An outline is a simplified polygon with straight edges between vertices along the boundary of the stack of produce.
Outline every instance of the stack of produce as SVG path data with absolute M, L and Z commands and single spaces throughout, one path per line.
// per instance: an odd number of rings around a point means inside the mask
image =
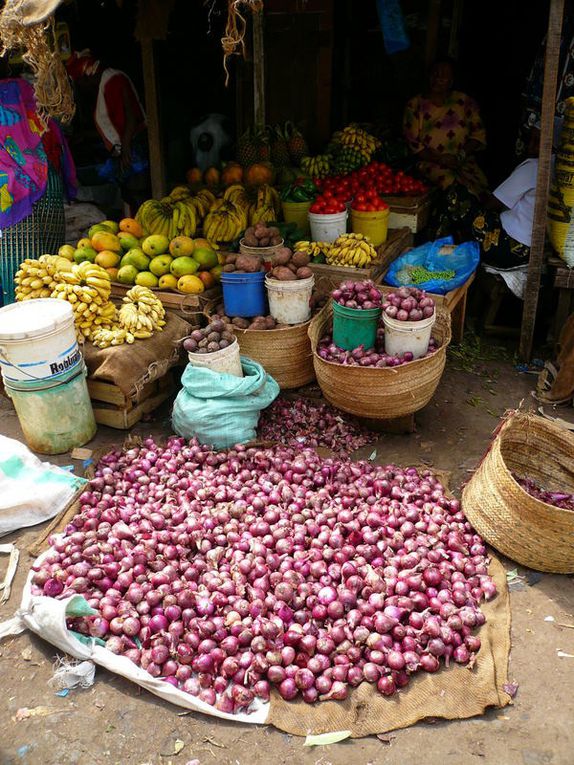
M 435 301 L 423 291 L 416 288 L 402 287 L 396 292 L 392 292 L 387 294 L 383 307 L 384 314 L 392 319 L 404 322 L 410 321 L 414 322 L 429 318 L 435 313 Z
M 256 699 L 268 701 L 273 684 L 285 700 L 301 697 L 304 701 L 343 700 L 362 682 L 374 683 L 381 694 L 390 695 L 406 686 L 417 672 L 437 672 L 443 663 L 471 664 L 482 643 L 473 630 L 486 622 L 480 603 L 496 596 L 496 587 L 488 573 L 488 556 L 483 542 L 466 520 L 458 501 L 445 496 L 443 485 L 428 471 L 320 458 L 314 450 L 236 448 L 216 453 L 195 442 L 173 437 L 162 447 L 149 438 L 124 452 L 114 451 L 103 457 L 64 535 L 50 537 L 51 550 L 33 569 L 32 593 L 62 599 L 80 593 L 99 615 L 67 620 L 70 628 L 105 641 L 108 650 L 128 658 L 150 674 L 226 712 L 250 711 Z
M 370 163 L 374 154 L 380 147 L 380 142 L 373 136 L 354 123 L 334 134 L 325 154 L 316 156 L 305 156 L 301 161 L 301 169 L 312 178 L 322 179 L 332 175 L 342 175 L 350 173 Z
M 414 360 L 413 352 L 407 351 L 399 355 L 386 354 L 384 340 L 384 327 L 378 326 L 375 348 L 366 348 L 362 345 L 350 351 L 345 350 L 334 344 L 331 334 L 325 335 L 318 344 L 317 352 L 323 360 L 347 366 L 355 366 L 385 368 L 401 366 Z M 436 352 L 439 346 L 435 338 L 431 337 L 424 358 Z
M 511 473 L 514 479 L 526 492 L 538 500 L 562 509 L 574 511 L 574 494 L 562 491 L 551 491 L 542 487 L 530 478 L 520 477 L 515 473 Z
M 65 257 L 47 255 L 43 255 L 38 259 L 27 259 L 22 262 L 14 280 L 16 285 L 15 292 L 16 300 L 21 301 L 38 298 L 50 298 L 57 283 L 57 273 L 64 271 L 70 271 L 73 266 L 72 262 Z
M 88 262 L 84 262 L 74 266 L 68 271 L 62 271 L 57 274 L 57 282 L 51 294 L 52 298 L 65 300 L 72 305 L 77 333 L 83 338 L 90 338 L 95 329 L 101 325 L 106 325 L 111 317 L 115 316 L 115 310 L 109 299 L 111 290 L 110 275 L 98 265 Z
M 406 285 L 412 284 L 416 285 L 425 283 L 433 280 L 450 281 L 456 276 L 456 271 L 451 269 L 440 271 L 432 271 L 421 265 L 407 265 L 399 271 L 398 270 L 396 277 L 399 283 Z
M 268 185 L 262 185 L 256 191 L 256 196 L 253 201 L 245 188 L 239 184 L 235 184 L 224 191 L 223 198 L 216 200 L 211 206 L 209 212 L 204 221 L 204 233 L 210 240 L 218 242 L 228 242 L 235 241 L 248 226 L 253 226 L 258 223 L 268 223 L 278 219 L 280 211 L 280 200 L 277 191 Z
M 213 353 L 226 348 L 236 341 L 235 335 L 229 330 L 225 322 L 221 319 L 215 318 L 205 328 L 193 330 L 189 337 L 185 338 L 183 342 L 183 347 L 185 351 L 193 353 L 204 354 Z
M 315 241 L 301 240 L 294 243 L 295 251 L 307 254 L 313 263 L 325 263 L 329 252 L 334 243 Z
M 263 258 L 257 255 L 253 255 L 232 253 L 228 253 L 225 257 L 225 263 L 222 269 L 224 273 L 250 273 L 265 272 L 265 268 Z
M 354 282 L 342 282 L 339 287 L 332 292 L 331 297 L 337 303 L 348 308 L 363 310 L 367 310 L 381 307 L 383 303 L 383 297 L 381 292 L 371 280 Z
M 361 169 L 345 175 L 339 175 L 327 178 L 318 176 L 317 185 L 323 192 L 330 192 L 340 201 L 347 202 L 353 199 L 360 203 L 366 203 L 366 195 L 370 192 L 375 192 L 379 195 L 419 195 L 428 191 L 428 187 L 421 181 L 406 174 L 401 170 L 395 171 L 389 166 L 381 162 L 371 162 Z M 362 194 L 365 199 L 360 199 Z
M 276 226 L 267 226 L 264 222 L 259 222 L 245 230 L 245 234 L 240 243 L 249 247 L 274 247 L 284 243 L 279 230 Z
M 347 211 L 346 210 L 346 203 L 334 197 L 329 191 L 324 194 L 320 194 L 309 208 L 309 212 L 316 214 L 330 215 Z
M 314 201 L 318 193 L 318 190 L 315 184 L 310 179 L 298 178 L 293 182 L 284 187 L 281 193 L 281 201 L 288 202 L 302 203 Z
M 377 435 L 363 426 L 356 420 L 328 404 L 310 399 L 300 398 L 289 400 L 279 396 L 270 406 L 261 413 L 258 428 L 258 435 L 261 440 L 280 442 L 294 449 L 315 448 L 320 447 L 328 449 L 339 458 L 343 459 L 356 450 L 376 441 Z
M 313 276 L 313 273 L 309 267 L 310 258 L 305 252 L 292 252 L 289 248 L 283 247 L 272 256 L 271 261 L 271 268 L 268 274 L 268 278 L 284 281 L 291 281 L 299 279 L 307 279 Z
M 331 156 L 327 154 L 320 155 L 303 157 L 301 161 L 301 167 L 302 171 L 312 178 L 315 179 L 321 179 L 329 177 L 332 173 Z
M 326 261 L 328 265 L 347 266 L 357 268 L 367 268 L 377 257 L 377 252 L 368 237 L 363 234 L 357 233 L 350 233 L 339 236 L 333 243 L 326 254 Z

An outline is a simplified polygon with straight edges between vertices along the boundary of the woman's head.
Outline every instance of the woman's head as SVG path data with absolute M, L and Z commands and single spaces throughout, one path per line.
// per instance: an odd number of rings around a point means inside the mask
M 435 62 L 430 69 L 429 78 L 430 89 L 433 94 L 442 95 L 448 94 L 452 88 L 454 80 L 454 65 L 452 61 L 447 59 L 442 59 Z

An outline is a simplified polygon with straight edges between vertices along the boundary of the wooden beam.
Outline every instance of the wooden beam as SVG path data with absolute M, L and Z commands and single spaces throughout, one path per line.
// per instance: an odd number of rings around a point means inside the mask
M 437 51 L 441 14 L 441 0 L 429 0 L 427 19 L 427 26 L 426 45 L 425 58 L 427 69 L 432 63 L 437 56 Z
M 265 72 L 264 49 L 264 30 L 263 7 L 261 10 L 252 12 L 253 28 L 252 36 L 253 38 L 253 76 L 254 98 L 254 126 L 259 129 L 264 129 L 266 122 L 265 95 Z
M 543 89 L 541 111 L 541 131 L 535 205 L 533 219 L 532 238 L 525 291 L 519 350 L 519 354 L 522 359 L 528 361 L 531 356 L 543 261 L 545 240 L 548 197 L 551 169 L 551 162 L 557 82 L 564 4 L 564 0 L 551 0 L 546 45 Z
M 164 160 L 160 121 L 156 71 L 153 40 L 143 39 L 141 43 L 141 49 L 144 85 L 145 106 L 146 110 L 149 153 L 150 174 L 151 178 L 152 196 L 157 199 L 166 195 L 165 164 Z

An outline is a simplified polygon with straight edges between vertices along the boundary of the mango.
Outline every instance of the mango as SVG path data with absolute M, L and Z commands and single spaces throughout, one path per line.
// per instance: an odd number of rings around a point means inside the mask
M 160 235 L 150 235 L 142 242 L 142 249 L 145 254 L 151 257 L 154 257 L 166 253 L 169 247 L 170 240 L 166 236 Z
M 97 251 L 110 250 L 114 252 L 120 253 L 122 249 L 120 241 L 116 235 L 112 233 L 104 231 L 97 231 L 92 238 L 92 247 Z
M 221 279 L 221 275 L 223 268 L 222 264 L 210 269 L 209 273 L 214 276 L 215 279 L 217 283 L 219 283 Z M 206 272 L 201 272 L 204 273 Z
M 128 251 L 121 259 L 121 266 L 133 266 L 139 271 L 144 271 L 148 270 L 150 263 L 150 259 L 143 253 L 141 249 L 135 248 Z
M 105 269 L 115 267 L 119 264 L 120 260 L 120 256 L 116 253 L 108 250 L 105 250 L 98 253 L 95 259 L 95 263 Z
M 116 221 L 106 220 L 101 222 L 101 225 L 105 225 L 106 227 L 112 231 L 112 233 L 117 234 L 119 230 L 119 225 Z
M 179 279 L 182 276 L 196 273 L 199 268 L 199 264 L 192 257 L 180 257 L 173 260 L 170 265 L 170 272 Z
M 177 288 L 178 279 L 171 274 L 166 273 L 159 278 L 158 287 L 161 289 L 176 290 Z
M 115 232 L 109 227 L 104 223 L 99 223 L 91 226 L 88 231 L 88 235 L 91 239 L 97 232 L 104 232 L 114 234 Z
M 85 261 L 94 262 L 97 255 L 97 252 L 93 248 L 85 247 L 76 249 L 74 255 L 74 259 L 77 264 Z
M 125 218 L 120 221 L 119 226 L 120 231 L 128 233 L 139 239 L 144 235 L 143 229 L 139 222 L 132 218 Z
M 188 294 L 200 294 L 205 290 L 205 286 L 199 277 L 189 274 L 178 279 L 177 286 L 178 291 Z
M 149 265 L 149 270 L 155 275 L 159 277 L 169 273 L 171 264 L 173 259 L 170 255 L 164 254 L 153 258 Z
M 199 248 L 195 248 L 193 254 L 193 259 L 198 262 L 201 268 L 205 270 L 209 270 L 219 264 L 217 253 L 210 249 L 203 247 Z
M 208 249 L 214 250 L 218 250 L 219 248 L 217 244 L 210 241 L 204 238 L 194 238 L 194 244 L 196 248 L 200 248 L 204 247 Z
M 73 261 L 74 259 L 75 248 L 72 245 L 66 244 L 60 247 L 57 254 L 61 257 L 65 258 L 69 261 Z
M 149 271 L 142 271 L 137 274 L 135 281 L 136 285 L 142 286 L 150 288 L 154 288 L 158 286 L 158 278 L 154 274 Z
M 198 278 L 203 282 L 205 289 L 210 289 L 216 285 L 216 281 L 215 277 L 211 272 L 207 271 L 200 271 L 198 274 Z
M 77 249 L 79 249 L 88 248 L 93 249 L 91 239 L 86 237 L 85 237 L 81 239 L 80 239 L 77 244 Z
M 132 249 L 140 247 L 139 239 L 132 234 L 125 232 L 120 231 L 117 235 L 121 245 L 122 249 L 126 252 Z
M 194 241 L 189 237 L 181 235 L 174 238 L 169 245 L 169 253 L 175 258 L 186 256 L 191 256 L 194 250 Z
M 117 277 L 118 282 L 125 284 L 134 284 L 138 273 L 137 269 L 132 265 L 125 265 L 118 270 Z
M 118 272 L 120 270 L 116 267 L 110 267 L 105 269 L 110 276 L 111 281 L 117 281 L 118 279 Z

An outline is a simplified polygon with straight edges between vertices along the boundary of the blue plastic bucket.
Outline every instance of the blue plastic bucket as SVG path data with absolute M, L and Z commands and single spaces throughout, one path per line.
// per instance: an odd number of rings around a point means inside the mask
M 265 272 L 247 273 L 232 273 L 221 273 L 221 280 L 225 313 L 232 317 L 253 317 L 267 314 L 267 298 L 265 286 Z

